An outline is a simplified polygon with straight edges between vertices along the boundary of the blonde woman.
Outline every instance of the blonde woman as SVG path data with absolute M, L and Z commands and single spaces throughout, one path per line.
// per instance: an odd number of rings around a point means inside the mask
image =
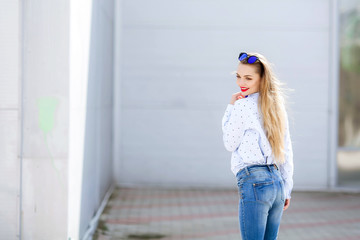
M 237 180 L 239 196 L 239 222 L 241 235 L 243 240 L 264 240 L 277 239 L 278 232 L 283 211 L 289 207 L 293 185 L 293 156 L 292 145 L 289 130 L 289 123 L 285 103 L 285 96 L 281 84 L 272 71 L 270 64 L 264 56 L 258 53 L 246 53 L 242 52 L 239 56 L 239 64 L 236 72 L 237 84 L 242 90 L 233 94 L 227 107 L 222 120 L 223 141 L 226 149 L 232 153 L 231 160 L 231 169 Z

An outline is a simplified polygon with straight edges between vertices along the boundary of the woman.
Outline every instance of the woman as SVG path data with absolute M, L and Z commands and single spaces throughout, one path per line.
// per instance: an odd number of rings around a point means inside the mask
M 233 94 L 222 119 L 223 140 L 226 149 L 232 153 L 231 160 L 231 169 L 237 179 L 239 195 L 239 219 L 241 235 L 243 240 L 277 239 L 278 232 L 283 211 L 289 207 L 293 185 L 293 158 L 292 145 L 289 130 L 289 125 L 285 102 L 285 96 L 281 88 L 281 83 L 273 74 L 270 64 L 263 55 L 256 53 L 240 53 L 237 71 L 237 84 L 242 90 Z

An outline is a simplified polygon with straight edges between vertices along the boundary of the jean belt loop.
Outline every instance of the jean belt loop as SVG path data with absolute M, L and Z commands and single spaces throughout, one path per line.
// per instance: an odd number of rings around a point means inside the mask
M 268 168 L 271 173 L 271 168 L 269 164 L 268 163 L 268 156 L 266 156 L 266 165 Z
M 245 170 L 247 175 L 250 175 L 249 171 L 247 166 L 245 166 Z

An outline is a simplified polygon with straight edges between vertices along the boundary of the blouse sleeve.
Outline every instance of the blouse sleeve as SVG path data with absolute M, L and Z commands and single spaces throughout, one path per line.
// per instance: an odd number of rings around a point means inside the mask
M 240 99 L 235 101 L 234 105 L 228 104 L 224 115 L 222 121 L 223 140 L 226 150 L 233 152 L 238 148 L 240 144 L 247 126 L 246 120 L 248 116 L 245 114 L 249 114 L 247 111 L 247 99 Z
M 280 170 L 282 177 L 284 181 L 285 189 L 285 197 L 286 199 L 290 199 L 293 186 L 293 174 L 294 170 L 293 157 L 293 152 L 291 138 L 289 128 L 289 123 L 287 113 L 286 114 L 286 122 L 285 139 L 284 143 L 285 153 L 285 163 L 280 165 Z

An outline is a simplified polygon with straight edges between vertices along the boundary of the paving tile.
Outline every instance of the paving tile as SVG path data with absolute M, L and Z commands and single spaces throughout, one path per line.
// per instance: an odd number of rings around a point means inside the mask
M 237 189 L 232 190 L 190 189 L 184 189 L 138 188 L 126 188 L 116 187 L 105 209 L 100 218 L 99 224 L 93 239 L 98 240 L 143 239 L 151 239 L 174 240 L 178 239 L 191 240 L 228 240 L 241 239 L 238 221 L 238 205 L 239 201 Z M 283 213 L 278 238 L 286 240 L 351 240 L 360 239 L 360 193 L 319 192 L 301 192 L 293 191 L 290 207 Z

